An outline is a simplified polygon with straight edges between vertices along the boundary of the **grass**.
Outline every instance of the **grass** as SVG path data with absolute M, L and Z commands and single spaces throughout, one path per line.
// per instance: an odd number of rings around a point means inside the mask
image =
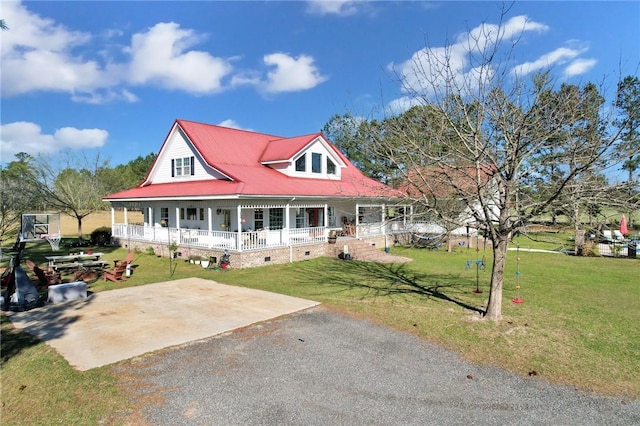
M 482 294 L 473 294 L 476 284 L 476 268 L 465 269 L 466 260 L 485 255 L 490 265 L 491 250 L 476 252 L 458 248 L 452 253 L 429 250 L 393 248 L 392 253 L 413 258 L 414 262 L 403 265 L 386 265 L 324 258 L 289 264 L 230 271 L 210 270 L 179 260 L 173 263 L 176 271 L 170 276 L 168 259 L 142 253 L 136 255 L 134 272 L 128 283 L 118 284 L 97 281 L 89 286 L 90 291 L 99 292 L 119 287 L 140 285 L 188 277 L 198 277 L 315 300 L 334 310 L 374 321 L 447 347 L 474 363 L 495 365 L 523 375 L 535 374 L 543 379 L 609 395 L 640 397 L 640 354 L 638 262 L 628 259 L 574 257 L 557 254 L 526 252 L 509 252 L 504 287 L 503 322 L 496 323 L 479 320 L 488 292 L 490 269 L 478 272 Z M 71 369 L 65 360 L 47 346 L 14 329 L 3 318 L 2 331 L 2 424 L 40 423 L 44 417 L 52 424 L 94 424 L 100 421 L 112 422 L 117 413 L 128 409 L 128 397 L 115 370 L 105 367 L 80 373 Z M 40 262 L 50 251 L 43 245 L 28 248 L 28 256 Z M 111 248 L 105 250 L 93 248 L 104 252 L 107 261 L 126 257 L 126 250 Z M 510 303 L 517 295 L 524 300 L 523 304 Z

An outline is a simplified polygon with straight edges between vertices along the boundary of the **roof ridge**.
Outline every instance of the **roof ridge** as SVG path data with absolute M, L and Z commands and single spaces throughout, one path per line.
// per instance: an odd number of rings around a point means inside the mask
M 285 139 L 289 137 L 285 137 L 268 133 L 260 132 L 252 130 L 245 129 L 226 126 L 223 125 L 206 123 L 198 121 L 177 118 L 175 122 L 185 123 L 189 123 L 211 127 L 214 127 L 231 130 L 232 131 L 250 133 L 257 135 L 267 136 L 279 139 Z

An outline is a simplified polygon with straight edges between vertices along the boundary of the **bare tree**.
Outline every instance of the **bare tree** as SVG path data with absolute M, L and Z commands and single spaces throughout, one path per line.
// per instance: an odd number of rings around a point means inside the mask
M 91 160 L 85 157 L 79 158 L 72 155 L 61 155 L 62 163 L 56 163 L 52 157 L 39 157 L 34 168 L 34 184 L 38 189 L 39 196 L 45 202 L 48 209 L 56 210 L 75 218 L 77 222 L 78 239 L 83 239 L 82 228 L 82 220 L 92 213 L 101 210 L 106 206 L 101 199 L 106 193 L 104 182 L 99 177 L 101 170 L 106 167 L 106 163 L 102 163 L 98 155 Z
M 490 288 L 485 317 L 494 320 L 502 319 L 502 294 L 508 245 L 514 234 L 522 229 L 533 218 L 547 212 L 575 181 L 597 164 L 609 161 L 619 134 L 605 118 L 604 97 L 594 84 L 555 86 L 549 72 L 536 73 L 532 78 L 525 78 L 528 73 L 524 67 L 512 65 L 519 39 L 530 23 L 518 16 L 497 25 L 482 24 L 446 48 L 425 48 L 415 54 L 411 61 L 397 70 L 407 102 L 420 107 L 412 112 L 412 124 L 420 112 L 426 125 L 418 130 L 399 115 L 389 121 L 384 133 L 375 135 L 378 153 L 392 160 L 421 197 L 411 197 L 410 202 L 425 204 L 424 209 L 439 212 L 439 206 L 434 203 L 443 187 L 464 204 L 466 212 L 473 217 L 475 224 L 491 241 L 494 253 Z

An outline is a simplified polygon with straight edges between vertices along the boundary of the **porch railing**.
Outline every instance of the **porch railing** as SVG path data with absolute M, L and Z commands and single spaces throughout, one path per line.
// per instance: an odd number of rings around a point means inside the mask
M 322 242 L 326 242 L 328 233 L 324 227 L 251 231 L 241 232 L 213 231 L 194 229 L 184 229 L 126 224 L 114 224 L 112 228 L 112 236 L 121 239 L 126 239 L 151 243 L 169 244 L 173 242 L 180 246 L 196 247 L 212 249 L 243 250 L 252 250 Z
M 288 238 L 291 245 L 297 245 L 320 242 L 327 242 L 328 232 L 325 227 L 311 227 L 309 228 L 297 228 L 289 229 L 288 232 L 289 233 Z

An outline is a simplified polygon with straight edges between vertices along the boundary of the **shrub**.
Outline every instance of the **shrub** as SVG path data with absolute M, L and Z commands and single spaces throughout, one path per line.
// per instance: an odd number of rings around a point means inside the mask
M 104 246 L 110 245 L 111 241 L 111 229 L 108 227 L 101 227 L 94 230 L 91 234 L 90 238 L 93 245 Z
M 583 246 L 582 256 L 586 256 L 591 257 L 595 257 L 599 256 L 599 250 L 597 244 L 594 243 L 596 242 L 590 241 L 586 241 Z

